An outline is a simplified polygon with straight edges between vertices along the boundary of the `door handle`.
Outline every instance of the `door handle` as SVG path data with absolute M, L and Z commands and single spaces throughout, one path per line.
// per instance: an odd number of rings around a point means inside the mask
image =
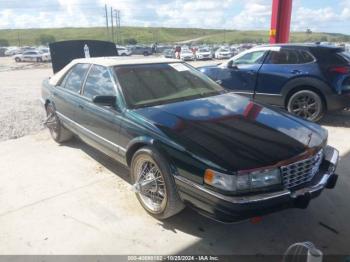
M 222 84 L 222 80 L 216 80 L 215 82 L 220 85 Z
M 290 71 L 292 72 L 290 73 L 295 74 L 299 74 L 302 72 L 300 70 L 296 69 Z

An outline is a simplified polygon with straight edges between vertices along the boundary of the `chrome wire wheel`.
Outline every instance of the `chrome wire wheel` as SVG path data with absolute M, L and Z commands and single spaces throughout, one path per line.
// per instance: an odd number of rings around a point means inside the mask
M 319 95 L 312 91 L 306 90 L 298 92 L 291 97 L 288 104 L 288 111 L 300 117 L 307 119 L 311 121 L 315 121 L 319 120 L 323 113 L 323 104 L 321 99 Z
M 58 138 L 59 134 L 59 120 L 56 113 L 51 105 L 48 105 L 47 110 L 47 118 L 45 122 L 46 127 L 49 129 L 50 133 L 54 140 L 55 140 Z
M 152 158 L 145 155 L 142 155 L 136 160 L 135 167 L 137 178 L 136 182 L 133 186 L 134 190 L 137 194 L 141 202 L 146 209 L 153 214 L 157 214 L 161 213 L 165 210 L 167 201 L 167 193 L 163 175 L 157 165 Z

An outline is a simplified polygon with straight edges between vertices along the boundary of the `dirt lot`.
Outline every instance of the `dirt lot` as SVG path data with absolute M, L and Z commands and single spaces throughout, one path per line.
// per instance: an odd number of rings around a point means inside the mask
M 228 225 L 220 224 L 207 219 L 188 209 L 178 216 L 163 222 L 154 219 L 143 211 L 130 189 L 128 171 L 112 160 L 81 142 L 74 141 L 64 146 L 59 146 L 51 140 L 46 130 L 41 130 L 44 117 L 43 111 L 39 101 L 41 81 L 52 73 L 49 68 L 31 68 L 29 64 L 25 69 L 0 71 L 0 127 L 0 226 L 0 254 L 168 254 L 172 253 L 195 254 L 281 254 L 291 243 L 308 240 L 313 242 L 327 254 L 345 254 L 350 252 L 350 215 L 349 200 L 350 180 L 350 112 L 344 112 L 328 115 L 322 123 L 329 131 L 329 143 L 339 149 L 342 157 L 338 170 L 341 177 L 336 190 L 325 190 L 321 196 L 313 201 L 307 210 L 289 210 L 266 216 L 260 224 L 254 225 L 248 222 Z M 0 60 L 3 69 L 5 62 Z

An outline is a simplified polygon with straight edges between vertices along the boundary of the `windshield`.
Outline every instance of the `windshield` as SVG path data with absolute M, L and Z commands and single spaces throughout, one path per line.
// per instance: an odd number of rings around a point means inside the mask
M 131 65 L 121 66 L 116 66 L 115 69 L 116 75 L 120 84 L 127 104 L 129 108 L 135 108 L 151 106 L 192 99 L 216 95 L 223 92 L 223 88 L 198 71 L 183 63 L 161 63 L 159 64 Z

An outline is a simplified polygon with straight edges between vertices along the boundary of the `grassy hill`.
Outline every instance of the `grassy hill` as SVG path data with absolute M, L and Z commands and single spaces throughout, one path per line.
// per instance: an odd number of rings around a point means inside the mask
M 194 39 L 199 43 L 232 43 L 255 42 L 268 42 L 268 31 L 246 31 L 187 28 L 163 28 L 141 27 L 122 27 L 120 31 L 120 43 L 124 44 L 125 40 L 133 38 L 139 43 L 151 43 L 155 42 L 164 43 L 175 43 Z M 108 40 L 105 27 L 94 27 L 92 28 L 63 28 L 41 29 L 6 29 L 0 30 L 0 39 L 7 39 L 10 45 L 30 45 L 37 44 L 38 40 L 41 35 L 50 35 L 54 37 L 56 41 L 62 40 L 81 39 L 85 39 Z M 291 35 L 291 42 L 319 41 L 350 41 L 350 35 L 326 33 L 314 33 L 308 34 L 304 32 L 293 32 Z

